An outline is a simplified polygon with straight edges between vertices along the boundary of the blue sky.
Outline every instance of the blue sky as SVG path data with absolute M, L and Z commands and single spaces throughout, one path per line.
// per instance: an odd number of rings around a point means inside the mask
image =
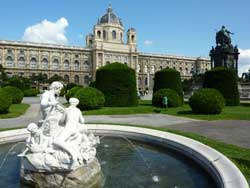
M 1 1 L 0 22 L 0 39 L 13 40 L 21 40 L 25 39 L 24 34 L 26 29 L 40 23 L 45 19 L 49 22 L 55 23 L 61 18 L 65 18 L 67 23 L 63 22 L 63 29 L 61 31 L 65 38 L 64 43 L 71 45 L 76 45 L 85 46 L 85 35 L 92 31 L 93 26 L 101 16 L 105 13 L 109 3 L 111 3 L 114 11 L 122 20 L 126 30 L 131 27 L 136 28 L 138 37 L 138 47 L 141 52 L 151 52 L 191 56 L 208 56 L 211 46 L 215 44 L 215 32 L 224 24 L 230 31 L 236 33 L 232 37 L 233 44 L 237 44 L 242 51 L 242 65 L 250 67 L 250 39 L 250 0 L 211 0 L 207 1 L 201 0 L 136 0 L 94 0 L 90 1 L 80 0 L 10 0 L 7 1 Z

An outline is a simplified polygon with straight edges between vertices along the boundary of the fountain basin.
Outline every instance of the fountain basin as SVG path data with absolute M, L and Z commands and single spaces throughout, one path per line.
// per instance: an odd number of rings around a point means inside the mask
M 167 148 L 174 150 L 192 159 L 197 163 L 201 165 L 209 174 L 220 188 L 247 188 L 249 187 L 244 177 L 237 167 L 227 158 L 223 155 L 215 150 L 203 144 L 191 139 L 181 136 L 170 133 L 149 129 L 136 127 L 124 126 L 110 125 L 96 124 L 92 124 L 88 126 L 90 131 L 91 131 L 95 134 L 110 136 L 125 136 L 130 139 L 151 143 Z M 25 129 L 20 130 L 16 130 L 4 132 L 0 133 L 0 143 L 13 142 L 24 139 L 28 134 Z M 157 177 L 154 178 L 157 180 Z

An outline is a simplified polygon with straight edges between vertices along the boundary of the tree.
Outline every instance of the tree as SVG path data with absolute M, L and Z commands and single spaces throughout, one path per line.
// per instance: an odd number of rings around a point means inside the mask
M 64 81 L 64 79 L 60 76 L 56 74 L 54 75 L 50 78 L 48 79 L 48 83 L 51 83 L 55 81 Z
M 3 83 L 5 79 L 6 81 L 7 77 L 7 76 L 4 69 L 2 65 L 0 63 L 0 87 Z

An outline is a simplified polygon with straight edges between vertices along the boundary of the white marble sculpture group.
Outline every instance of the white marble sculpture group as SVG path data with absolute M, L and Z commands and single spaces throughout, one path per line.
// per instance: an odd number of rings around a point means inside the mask
M 49 90 L 44 92 L 41 96 L 41 102 L 40 107 L 42 118 L 38 123 L 30 123 L 27 128 L 30 134 L 26 141 L 26 148 L 23 153 L 19 154 L 19 157 L 22 157 L 22 164 L 24 169 L 40 172 L 71 171 L 79 167 L 86 165 L 95 159 L 96 153 L 95 145 L 99 143 L 99 138 L 88 132 L 80 110 L 76 107 L 79 102 L 77 98 L 70 98 L 69 103 L 70 103 L 69 107 L 65 108 L 58 102 L 58 97 L 63 86 L 60 82 L 53 82 L 50 86 Z

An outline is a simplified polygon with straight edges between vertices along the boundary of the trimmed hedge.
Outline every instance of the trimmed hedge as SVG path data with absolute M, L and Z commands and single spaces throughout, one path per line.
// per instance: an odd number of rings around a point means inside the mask
M 102 91 L 105 96 L 105 106 L 120 107 L 132 106 L 136 106 L 138 105 L 138 101 L 136 85 L 136 78 L 134 69 L 130 68 L 126 65 L 118 63 L 112 63 L 98 69 L 96 74 L 96 78 L 95 87 L 101 91 Z
M 41 92 L 37 89 L 32 88 L 24 90 L 24 92 L 23 92 L 25 97 L 29 97 L 36 96 Z
M 156 93 L 158 90 L 163 89 L 172 89 L 176 91 L 180 96 L 182 99 L 183 101 L 183 94 L 182 85 L 181 81 L 180 72 L 179 72 L 174 69 L 173 69 L 166 68 L 156 72 L 155 74 L 154 81 L 153 93 Z
M 10 86 L 5 86 L 7 87 L 4 87 L 1 89 L 2 91 L 3 92 L 11 98 L 13 104 L 17 104 L 21 103 L 22 100 L 24 96 L 23 92 L 18 88 Z
M 152 101 L 152 105 L 158 107 L 165 107 L 167 106 L 163 105 L 163 97 L 167 96 L 168 100 L 168 107 L 177 107 L 182 105 L 182 100 L 178 93 L 175 90 L 171 89 L 162 89 L 158 90 L 158 91 L 154 93 Z
M 65 89 L 66 94 L 67 92 L 68 91 L 74 87 L 79 86 L 80 86 L 80 85 L 73 83 L 69 83 L 64 87 Z
M 70 98 L 74 97 L 76 93 L 79 89 L 84 88 L 81 86 L 76 86 L 74 87 L 69 90 L 68 91 L 65 96 L 65 97 L 68 102 Z
M 223 67 L 220 67 L 206 72 L 205 74 L 203 86 L 205 88 L 212 88 L 216 89 L 221 92 L 222 95 L 224 96 L 225 100 L 227 106 L 236 106 L 240 104 L 239 94 L 237 80 L 237 76 L 235 70 L 228 69 Z
M 225 101 L 222 95 L 218 90 L 214 89 L 207 88 L 203 88 L 194 92 L 194 93 L 189 100 L 189 104 L 194 114 L 220 114 L 225 104 Z
M 10 96 L 5 93 L 7 92 L 3 92 L 1 88 L 0 93 L 0 114 L 4 114 L 9 112 L 9 107 L 11 106 L 12 102 L 12 100 Z
M 105 98 L 102 92 L 97 89 L 91 87 L 87 87 L 85 88 L 81 88 L 77 90 L 74 97 L 78 98 L 79 99 L 79 103 L 78 107 L 82 110 L 87 110 L 98 109 L 104 106 Z

